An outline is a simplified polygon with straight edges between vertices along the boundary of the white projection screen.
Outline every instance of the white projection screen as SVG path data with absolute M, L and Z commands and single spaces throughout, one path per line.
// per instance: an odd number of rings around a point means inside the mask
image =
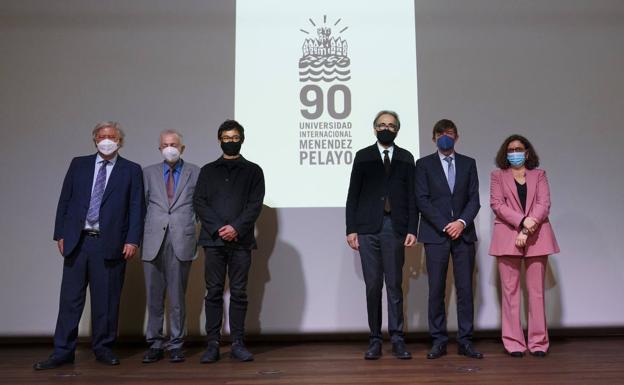
M 386 109 L 397 110 L 401 119 L 402 126 L 397 143 L 403 143 L 417 158 L 418 154 L 418 116 L 414 3 L 409 0 L 321 1 L 237 0 L 236 6 L 235 118 L 255 128 L 249 132 L 244 154 L 263 166 L 267 182 L 265 203 L 270 207 L 344 207 L 351 167 L 356 151 L 374 142 L 372 119 L 378 111 Z

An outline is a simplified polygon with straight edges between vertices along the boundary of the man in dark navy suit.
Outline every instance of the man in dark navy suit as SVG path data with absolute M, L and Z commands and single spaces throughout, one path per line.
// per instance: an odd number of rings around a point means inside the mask
M 452 121 L 444 119 L 437 122 L 433 129 L 433 142 L 438 146 L 438 151 L 417 161 L 416 166 L 416 201 L 421 214 L 420 229 L 417 241 L 424 243 L 429 282 L 428 320 L 430 333 L 433 340 L 433 347 L 426 357 L 430 359 L 438 358 L 446 354 L 448 339 L 444 299 L 446 286 L 446 279 L 450 254 L 453 259 L 453 268 L 457 299 L 458 333 L 457 331 L 458 354 L 480 359 L 484 356 L 472 347 L 473 322 L 473 303 L 472 280 L 475 263 L 475 243 L 477 239 L 473 220 L 480 209 L 478 179 L 475 159 L 454 152 L 454 146 L 458 139 L 457 127 Z
M 414 159 L 412 154 L 394 144 L 394 140 L 400 128 L 399 116 L 393 111 L 380 111 L 373 121 L 374 132 L 377 138 L 376 143 L 357 152 L 352 170 L 346 206 L 346 224 L 347 242 L 352 249 L 359 250 L 366 290 L 368 321 L 370 330 L 369 347 L 363 358 L 371 360 L 380 358 L 382 354 L 382 335 L 381 331 L 382 317 L 382 288 L 385 279 L 388 307 L 388 328 L 391 339 L 393 355 L 400 359 L 411 359 L 411 354 L 406 349 L 403 330 L 403 306 L 402 275 L 405 248 L 415 245 L 418 222 L 418 212 L 415 201 L 414 190 Z
M 118 311 L 125 270 L 126 261 L 134 256 L 139 246 L 142 235 L 144 211 L 143 178 L 140 166 L 119 156 L 118 151 L 123 144 L 124 133 L 117 122 L 104 122 L 97 125 L 93 131 L 93 139 L 98 152 L 92 155 L 73 158 L 65 177 L 57 209 L 54 236 L 64 260 L 59 309 L 54 338 L 54 351 L 47 360 L 34 364 L 36 370 L 51 369 L 67 363 L 73 363 L 77 339 L 79 322 L 84 308 L 86 288 L 91 288 L 92 348 L 98 361 L 108 365 L 119 365 L 119 360 L 111 350 L 117 334 Z

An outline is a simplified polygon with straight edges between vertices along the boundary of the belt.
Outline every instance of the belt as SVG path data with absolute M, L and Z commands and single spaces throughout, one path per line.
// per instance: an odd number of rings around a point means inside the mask
M 100 236 L 100 232 L 97 230 L 90 229 L 86 229 L 81 232 L 86 236 L 93 237 L 95 237 L 96 238 Z
M 391 216 L 391 212 L 384 211 L 384 215 L 387 216 Z

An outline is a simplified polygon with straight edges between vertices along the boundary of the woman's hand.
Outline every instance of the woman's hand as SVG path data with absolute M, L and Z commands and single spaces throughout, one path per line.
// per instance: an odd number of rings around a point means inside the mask
M 522 248 L 526 246 L 527 237 L 529 237 L 521 232 L 517 235 L 515 242 L 515 245 L 520 248 Z
M 538 226 L 537 221 L 535 218 L 531 217 L 526 217 L 524 220 L 523 224 L 524 228 L 526 228 L 530 234 L 532 234 L 536 231 Z

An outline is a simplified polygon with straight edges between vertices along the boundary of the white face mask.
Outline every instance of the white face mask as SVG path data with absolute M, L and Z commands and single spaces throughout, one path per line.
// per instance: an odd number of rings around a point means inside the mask
M 180 151 L 175 147 L 169 146 L 162 149 L 162 154 L 164 158 L 165 158 L 167 162 L 173 163 L 177 162 L 180 158 Z
M 105 139 L 97 143 L 97 148 L 100 153 L 107 156 L 115 152 L 119 147 L 118 143 L 109 139 Z

